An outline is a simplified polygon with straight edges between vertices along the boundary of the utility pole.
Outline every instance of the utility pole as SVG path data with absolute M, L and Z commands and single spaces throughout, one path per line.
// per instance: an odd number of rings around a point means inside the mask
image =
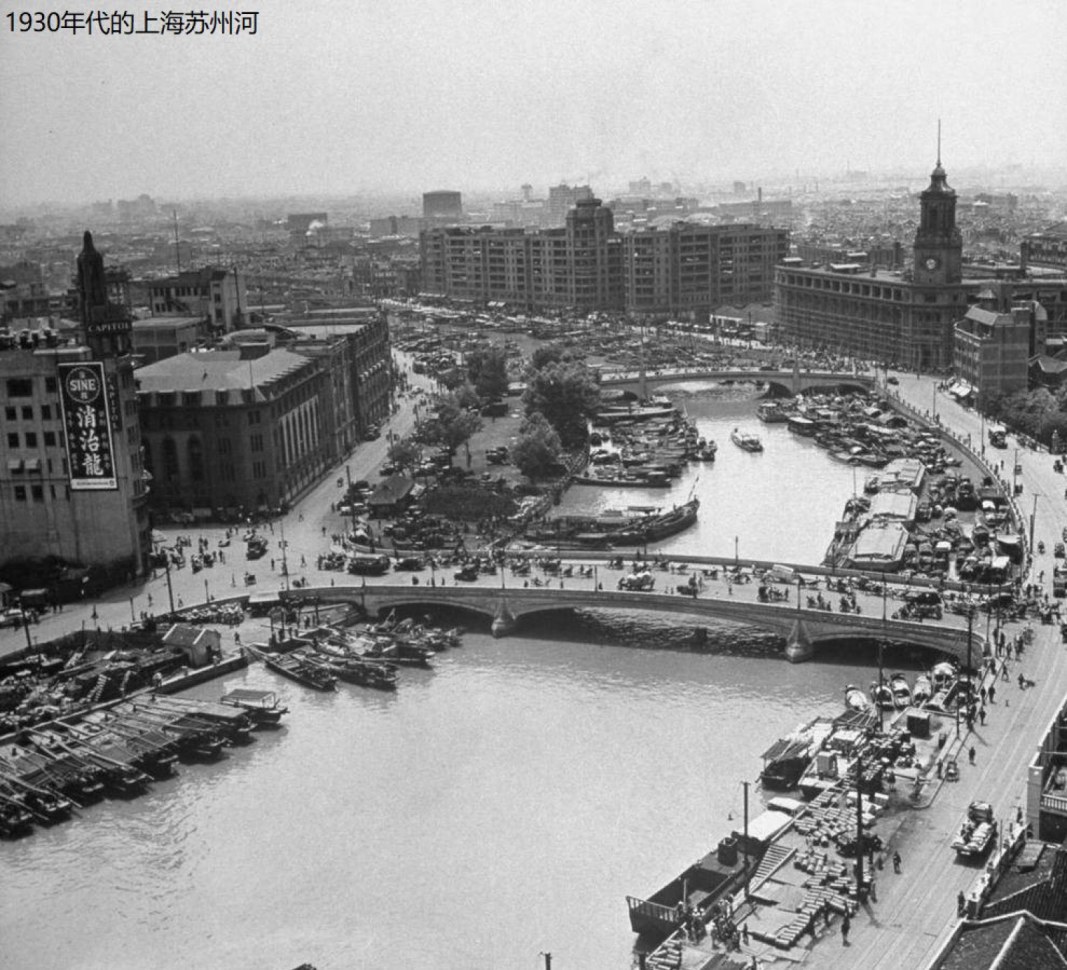
M 864 868 L 864 849 L 863 826 L 862 799 L 863 765 L 863 754 L 861 750 L 856 761 L 856 863 L 855 870 L 857 899 L 862 899 Z
M 169 554 L 164 551 L 165 569 L 169 599 L 170 611 L 173 614 L 175 610 L 173 592 L 171 579 L 170 560 Z
M 744 796 L 743 805 L 743 837 L 744 873 L 744 897 L 746 901 L 749 899 L 749 878 L 748 839 L 748 827 L 749 781 L 742 782 Z

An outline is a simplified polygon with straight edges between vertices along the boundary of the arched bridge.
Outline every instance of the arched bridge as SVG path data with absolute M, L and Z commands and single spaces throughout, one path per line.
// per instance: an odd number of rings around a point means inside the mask
M 770 371 L 747 369 L 728 370 L 701 368 L 688 368 L 666 372 L 646 373 L 644 380 L 647 385 L 697 379 L 715 382 L 735 381 L 762 382 L 779 386 L 794 395 L 813 388 L 833 386 L 852 386 L 870 390 L 876 386 L 875 377 L 844 372 L 803 371 L 783 370 Z M 601 385 L 639 384 L 641 380 L 640 372 L 636 371 L 601 372 Z
M 690 598 L 672 594 L 575 589 L 524 588 L 510 589 L 475 586 L 432 587 L 371 584 L 359 587 L 325 587 L 301 590 L 301 595 L 317 595 L 324 601 L 357 602 L 369 612 L 378 614 L 396 607 L 444 607 L 465 609 L 491 618 L 493 635 L 502 636 L 512 631 L 522 617 L 543 612 L 581 608 L 646 610 L 676 615 L 707 616 L 772 629 L 787 639 L 786 657 L 794 663 L 811 659 L 815 643 L 851 639 L 886 639 L 952 654 L 962 663 L 968 659 L 968 631 L 939 623 L 887 620 L 867 615 L 798 608 L 790 604 L 768 604 L 714 597 Z M 971 658 L 982 658 L 985 638 L 974 632 L 971 643 Z

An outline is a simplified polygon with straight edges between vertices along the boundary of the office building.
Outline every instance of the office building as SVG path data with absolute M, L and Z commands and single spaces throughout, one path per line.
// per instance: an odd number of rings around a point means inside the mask
M 0 563 L 57 557 L 73 565 L 100 568 L 117 580 L 143 573 L 150 545 L 139 423 L 128 337 L 128 308 L 109 299 L 114 294 L 89 232 L 77 261 L 80 328 L 73 338 L 64 340 L 51 330 L 37 331 L 20 341 L 0 331 L 0 407 L 4 418 L 0 444 Z
M 279 348 L 257 357 L 237 349 L 176 355 L 139 369 L 136 374 L 146 465 L 152 476 L 151 505 L 158 510 L 195 509 L 254 510 L 286 506 L 323 475 L 329 461 L 324 411 L 330 406 L 326 388 L 327 369 L 314 360 Z

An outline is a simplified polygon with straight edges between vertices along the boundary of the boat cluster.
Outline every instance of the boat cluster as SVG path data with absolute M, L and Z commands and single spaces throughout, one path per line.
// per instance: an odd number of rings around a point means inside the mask
M 879 469 L 898 458 L 919 458 L 931 474 L 943 472 L 954 461 L 937 436 L 910 425 L 906 418 L 891 409 L 880 406 L 877 400 L 861 391 L 842 395 L 809 394 L 787 401 L 768 401 L 759 406 L 757 414 L 764 423 L 786 423 L 793 433 L 810 438 L 827 451 L 832 459 L 843 463 Z
M 700 437 L 695 422 L 680 414 L 666 398 L 655 398 L 647 404 L 609 406 L 597 413 L 590 435 L 590 468 L 573 479 L 578 484 L 609 485 L 613 487 L 669 487 L 671 480 L 679 476 L 689 460 L 714 461 L 717 449 L 716 443 Z
M 398 668 L 403 667 L 430 667 L 436 653 L 460 645 L 461 629 L 448 630 L 416 624 L 411 618 L 399 621 L 392 617 L 384 622 L 359 629 L 327 625 L 295 631 L 290 635 L 273 638 L 269 644 L 253 644 L 245 647 L 247 652 L 278 674 L 312 689 L 333 692 L 338 681 L 384 691 L 396 691 L 398 684 Z
M 106 709 L 99 709 L 80 717 L 53 720 L 11 736 L 0 750 L 0 837 L 13 838 L 29 833 L 35 825 L 48 825 L 67 819 L 78 809 L 105 796 L 131 798 L 146 792 L 152 781 L 173 777 L 178 763 L 217 760 L 228 746 L 248 744 L 253 730 L 276 725 L 286 711 L 271 692 L 238 690 L 224 696 L 219 704 L 144 693 Z

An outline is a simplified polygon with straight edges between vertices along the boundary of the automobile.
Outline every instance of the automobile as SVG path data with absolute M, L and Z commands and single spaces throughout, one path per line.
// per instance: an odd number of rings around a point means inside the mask
M 399 571 L 422 571 L 425 567 L 425 562 L 421 557 L 413 556 L 399 558 L 395 564 L 395 569 Z
M 454 578 L 459 581 L 471 582 L 477 580 L 479 573 L 479 569 L 477 565 L 473 564 L 469 564 L 464 566 L 454 574 Z
M 8 609 L 0 614 L 0 628 L 13 627 L 21 626 L 23 621 L 23 615 L 21 610 L 15 609 Z
M 379 428 L 374 425 L 366 430 L 364 437 L 364 440 L 370 441 L 379 439 L 381 436 L 381 432 Z
M 396 467 L 391 464 L 386 464 L 381 467 L 380 472 L 380 476 L 387 476 L 392 475 L 396 473 Z
M 893 385 L 899 385 L 899 379 L 895 376 L 888 376 L 887 379 L 887 383 Z

